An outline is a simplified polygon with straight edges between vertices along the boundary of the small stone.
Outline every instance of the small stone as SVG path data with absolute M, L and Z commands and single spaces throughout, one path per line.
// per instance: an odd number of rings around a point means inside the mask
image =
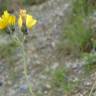
M 38 60 L 34 63 L 39 64 L 40 64 L 42 63 Z
M 42 94 L 41 90 L 38 90 L 38 94 Z
M 84 85 L 89 86 L 93 83 L 89 81 L 86 81 L 84 84 Z
M 57 63 L 56 61 L 52 66 L 51 68 L 54 69 L 56 69 L 59 65 L 58 61 Z
M 44 91 L 44 94 L 47 94 L 48 92 L 49 91 Z
M 38 58 L 39 57 L 38 54 L 34 54 L 34 58 Z
M 7 82 L 7 86 L 8 84 L 9 86 L 13 84 L 12 83 L 9 79 Z
M 41 78 L 46 80 L 47 78 L 47 76 L 43 75 L 40 76 Z
M 73 82 L 77 82 L 79 80 L 76 76 L 73 81 Z
M 66 10 L 70 5 L 71 4 L 67 3 L 64 5 L 64 10 Z
M 51 89 L 51 85 L 47 84 L 46 83 L 46 87 L 47 89 Z
M 28 85 L 24 84 L 20 85 L 20 91 L 22 92 L 26 92 L 28 88 Z
M 73 64 L 72 67 L 72 69 L 75 69 L 79 66 L 77 64 Z
M 56 47 L 56 43 L 54 42 L 51 43 L 51 44 L 54 49 Z

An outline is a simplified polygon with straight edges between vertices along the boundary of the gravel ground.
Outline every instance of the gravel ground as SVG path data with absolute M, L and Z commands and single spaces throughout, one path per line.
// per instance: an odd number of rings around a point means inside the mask
M 51 0 L 47 1 L 42 4 L 36 6 L 36 5 L 33 6 L 29 8 L 27 8 L 28 12 L 34 16 L 38 21 L 38 24 L 33 28 L 32 33 L 30 33 L 27 37 L 28 39 L 26 44 L 25 45 L 25 46 L 27 50 L 26 55 L 27 53 L 28 61 L 27 65 L 28 67 L 28 78 L 31 85 L 32 85 L 33 91 L 36 95 L 37 96 L 88 96 L 88 93 L 94 81 L 95 81 L 96 73 L 93 74 L 89 76 L 85 76 L 84 73 L 82 66 L 84 63 L 79 60 L 75 60 L 73 61 L 64 59 L 63 61 L 58 60 L 56 53 L 57 43 L 59 42 L 60 34 L 62 31 L 62 26 L 66 20 L 67 15 L 70 14 L 70 10 L 71 0 Z M 0 96 L 33 96 L 29 94 L 28 87 L 28 83 L 23 73 L 23 63 L 21 58 L 21 54 L 19 54 L 20 49 L 18 49 L 15 51 L 19 53 L 11 56 L 11 60 L 12 58 L 14 62 L 11 62 L 6 59 L 3 57 L 0 61 Z M 68 79 L 72 81 L 73 82 L 79 82 L 79 85 L 75 87 L 75 90 L 71 92 L 67 93 L 64 93 L 64 90 L 63 90 L 59 88 L 54 88 L 50 82 L 51 82 L 52 78 L 52 72 L 54 72 L 59 66 L 65 66 L 69 71 Z M 94 94 L 96 93 L 94 90 Z

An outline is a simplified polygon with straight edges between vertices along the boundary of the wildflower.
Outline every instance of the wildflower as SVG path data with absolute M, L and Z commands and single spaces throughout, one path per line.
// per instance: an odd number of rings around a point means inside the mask
M 15 25 L 16 21 L 16 17 L 15 16 L 10 14 L 10 13 L 7 12 L 9 11 L 4 11 L 4 15 L 3 13 L 2 18 L 7 20 L 7 24 L 10 25 Z
M 8 11 L 4 11 L 4 13 L 0 18 L 0 29 L 4 29 L 8 27 L 9 26 L 11 26 L 15 25 L 16 19 L 16 17 L 15 16 L 8 13 Z
M 27 28 L 31 29 L 29 28 L 31 28 L 36 24 L 37 20 L 33 19 L 34 18 L 30 15 L 27 15 L 26 20 L 26 24 Z
M 18 21 L 18 25 L 20 28 L 25 27 L 28 29 L 31 29 L 37 22 L 37 20 L 35 19 L 30 15 L 26 13 L 26 10 L 20 10 L 20 13 Z

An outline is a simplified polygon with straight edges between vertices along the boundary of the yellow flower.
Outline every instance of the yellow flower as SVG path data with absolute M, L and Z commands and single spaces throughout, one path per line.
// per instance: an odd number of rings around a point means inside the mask
M 11 25 L 15 25 L 16 19 L 16 17 L 15 16 L 10 14 L 11 13 L 8 13 L 7 9 L 6 12 L 5 10 L 3 14 L 0 18 L 0 29 L 3 29 Z
M 1 18 L 2 20 L 1 20 L 0 23 L 2 23 L 2 27 L 3 25 L 7 25 L 5 27 L 10 26 L 10 25 L 15 25 L 16 22 L 16 17 L 14 15 L 12 15 L 10 13 L 9 14 L 7 10 L 6 11 L 4 11 L 4 13 Z M 1 21 L 3 21 L 1 22 Z M 2 22 L 3 22 L 3 23 Z
M 7 27 L 9 14 L 8 13 L 7 11 L 4 11 L 3 15 L 0 17 L 0 29 L 3 29 Z
M 27 15 L 26 20 L 26 25 L 28 29 L 32 28 L 37 22 L 38 21 L 31 16 L 32 15 Z
M 7 25 L 6 20 L 5 20 L 0 17 L 0 29 L 3 29 L 7 27 Z
M 37 22 L 36 18 L 35 20 L 31 15 L 26 14 L 26 10 L 20 10 L 20 13 L 18 21 L 18 25 L 20 28 L 23 27 L 24 24 L 28 29 L 31 29 Z

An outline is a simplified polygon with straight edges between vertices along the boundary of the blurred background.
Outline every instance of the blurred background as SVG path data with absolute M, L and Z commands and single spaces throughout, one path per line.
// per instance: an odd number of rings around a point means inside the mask
M 30 6 L 40 4 L 46 1 L 47 0 L 9 0 L 11 1 L 7 0 L 0 0 L 0 10 L 4 10 L 7 9 L 11 10 L 15 10 L 19 8 L 21 8 L 25 6 Z
M 0 0 L 0 16 L 3 12 L 3 11 L 7 9 L 10 13 L 18 15 L 19 11 L 19 9 L 26 9 L 28 14 L 32 15 L 39 22 L 32 29 L 26 37 L 26 39 L 24 43 L 25 52 L 26 54 L 27 64 L 26 64 L 28 72 L 28 79 L 32 88 L 32 90 L 34 94 L 33 96 L 96 96 L 96 87 L 94 82 L 96 82 L 96 0 Z M 6 31 L 2 30 L 0 30 L 0 96 L 32 96 L 29 91 L 28 88 L 29 87 L 24 74 L 24 69 L 22 49 L 15 41 L 11 39 L 9 34 L 6 34 Z M 15 32 L 19 32 L 19 30 L 17 26 Z

